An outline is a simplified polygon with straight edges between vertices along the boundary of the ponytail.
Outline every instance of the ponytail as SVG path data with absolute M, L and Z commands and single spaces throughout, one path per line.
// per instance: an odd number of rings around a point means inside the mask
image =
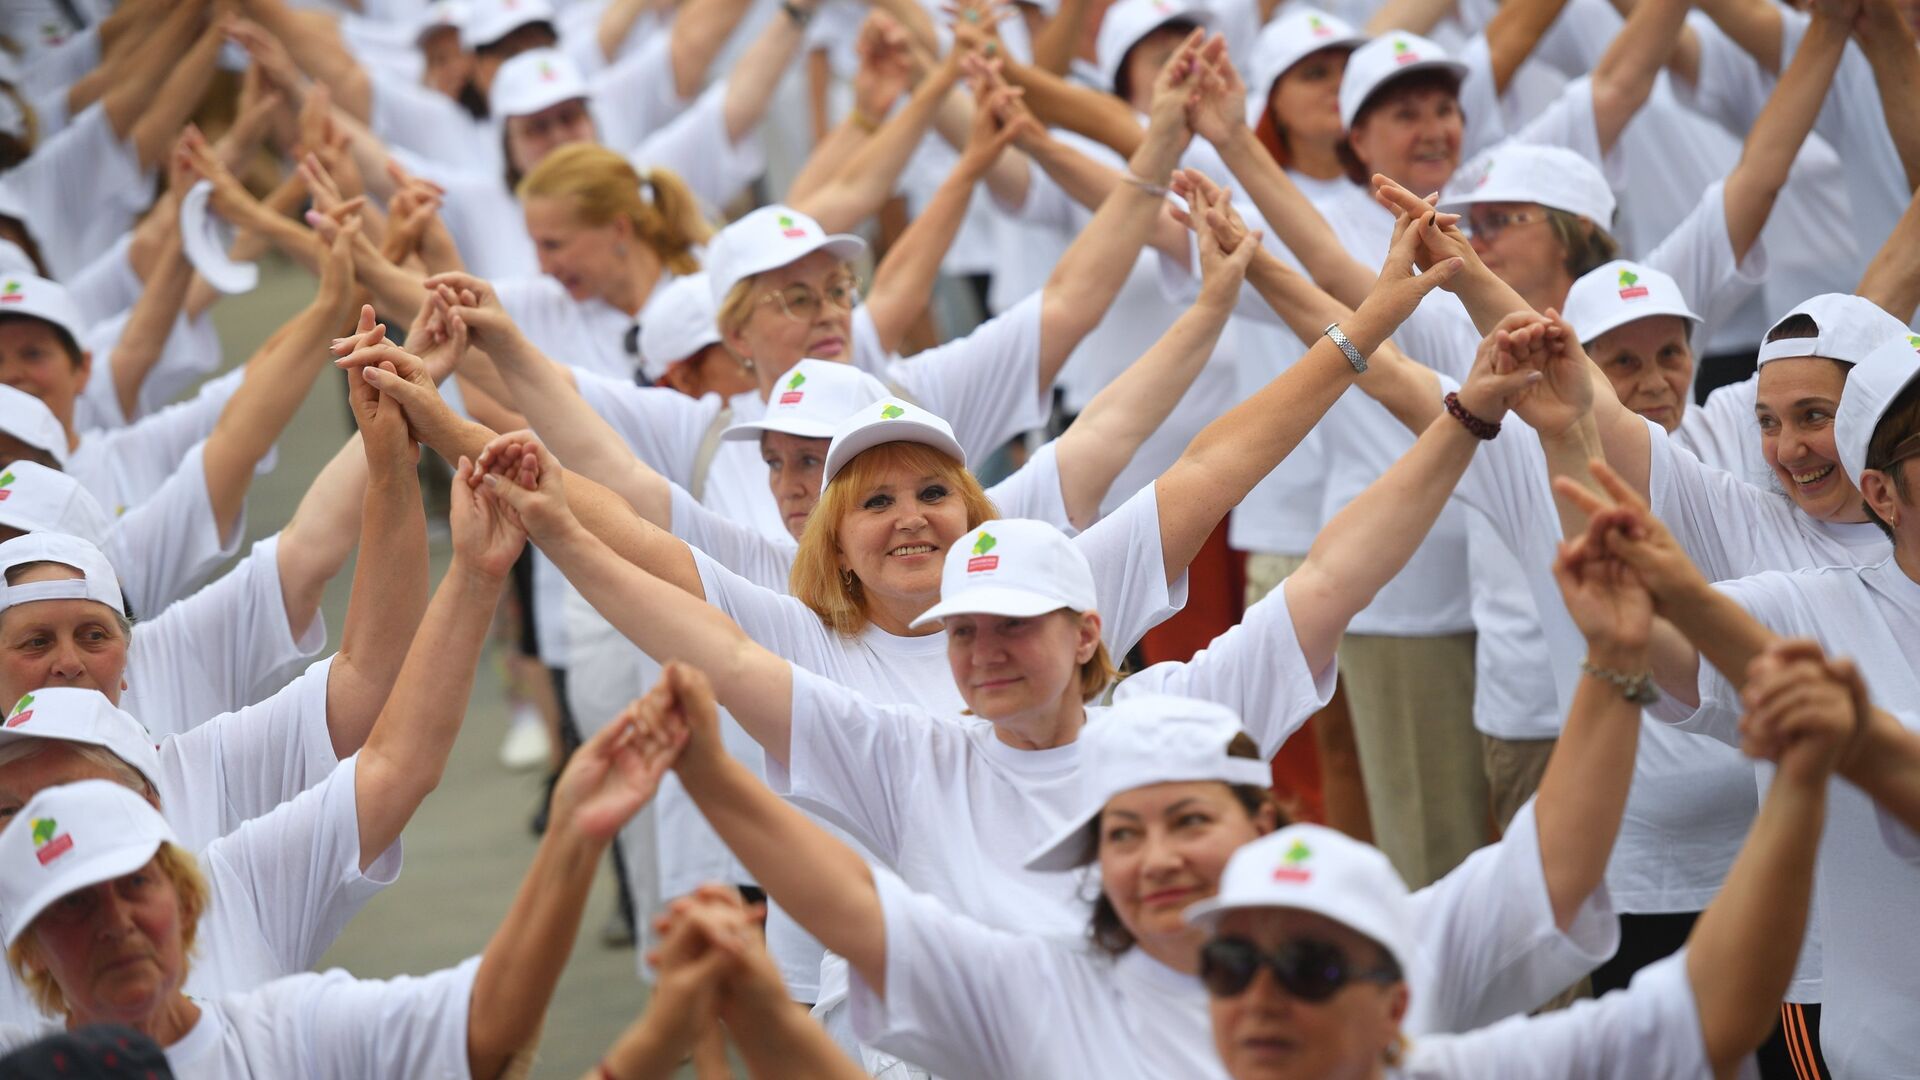
M 687 275 L 700 270 L 693 249 L 711 237 L 712 230 L 702 214 L 697 198 L 677 175 L 665 169 L 651 169 L 643 176 L 623 156 L 598 144 L 578 143 L 556 149 L 518 183 L 517 190 L 522 199 L 533 196 L 569 198 L 580 217 L 591 225 L 604 225 L 621 216 L 629 221 L 637 238 L 648 245 L 672 274 Z

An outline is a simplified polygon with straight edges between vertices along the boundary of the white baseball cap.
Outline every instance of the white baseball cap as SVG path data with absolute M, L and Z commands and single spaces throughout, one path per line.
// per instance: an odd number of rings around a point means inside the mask
M 557 49 L 537 48 L 520 53 L 502 63 L 492 82 L 488 95 L 489 113 L 496 118 L 531 115 L 566 101 L 591 98 L 590 89 L 574 62 Z
M 842 421 L 868 405 L 889 397 L 888 388 L 875 377 L 846 363 L 809 358 L 799 361 L 777 383 L 766 410 L 759 419 L 732 424 L 720 437 L 729 440 L 757 440 L 763 432 L 774 431 L 806 438 L 831 439 Z
M 0 724 L 0 747 L 32 739 L 55 740 L 101 747 L 134 768 L 157 789 L 160 783 L 161 766 L 154 739 L 149 731 L 130 714 L 114 706 L 104 694 L 94 689 L 60 687 L 37 690 L 22 696 Z
M 124 602 L 116 575 L 109 561 L 99 547 L 81 538 L 58 533 L 40 532 L 17 537 L 0 544 L 0 612 L 19 604 L 51 599 L 85 599 L 104 604 L 120 614 L 125 612 Z M 80 578 L 48 580 L 11 585 L 5 583 L 5 574 L 20 565 L 49 562 L 70 567 L 82 574 Z
M 1080 735 L 1079 797 L 1070 822 L 1031 855 L 1024 866 L 1032 871 L 1065 871 L 1097 859 L 1097 821 L 1106 804 L 1121 793 L 1161 783 L 1207 781 L 1269 788 L 1273 780 L 1268 762 L 1227 755 L 1228 744 L 1243 730 L 1241 720 L 1231 709 L 1219 704 L 1180 696 L 1147 694 L 1121 700 L 1112 707 L 1092 715 Z
M 1368 37 L 1340 18 L 1315 8 L 1294 6 L 1286 15 L 1266 25 L 1261 31 L 1255 43 L 1251 64 L 1253 76 L 1249 103 L 1257 101 L 1257 107 L 1263 110 L 1277 80 L 1307 56 L 1324 49 L 1342 47 L 1350 49 L 1366 43 Z
M 0 217 L 9 218 L 26 224 L 27 208 L 23 198 L 3 174 L 0 174 Z
M 1408 889 L 1383 852 L 1320 825 L 1294 824 L 1240 847 L 1229 859 L 1215 896 L 1186 908 L 1187 922 L 1210 929 L 1230 911 L 1282 908 L 1310 911 L 1361 933 L 1385 949 L 1404 973 L 1414 954 L 1413 916 Z
M 68 459 L 66 431 L 44 402 L 30 393 L 0 384 L 0 431 L 32 447 L 46 452 L 64 467 Z
M 212 212 L 210 205 L 214 185 L 203 179 L 189 188 L 180 205 L 178 223 L 184 255 L 197 273 L 218 291 L 228 296 L 248 293 L 258 284 L 259 270 L 255 263 L 232 260 L 228 253 L 235 236 L 235 229 Z
M 1905 333 L 1887 340 L 1871 352 L 1848 373 L 1834 423 L 1838 454 L 1848 477 L 1857 487 L 1861 480 L 1869 445 L 1880 422 L 1897 397 L 1920 377 L 1920 336 Z
M 539 22 L 555 23 L 555 12 L 547 0 L 471 0 L 460 20 L 463 48 L 469 51 L 497 42 L 523 26 Z
M 1888 339 L 1905 336 L 1908 332 L 1906 325 L 1871 301 L 1853 294 L 1829 293 L 1816 296 L 1800 304 L 1770 328 L 1769 332 L 1798 315 L 1806 315 L 1814 321 L 1819 333 L 1813 338 L 1786 338 L 1774 341 L 1763 340 L 1759 348 L 1757 364 L 1762 366 L 1781 358 L 1820 357 L 1857 365 Z
M 844 417 L 834 430 L 823 470 L 822 482 L 823 488 L 848 463 L 861 453 L 875 446 L 891 442 L 916 442 L 930 446 L 953 458 L 962 465 L 966 465 L 966 454 L 946 421 L 922 408 L 895 397 L 887 397 L 870 402 Z
M 1465 78 L 1467 66 L 1452 58 L 1436 43 L 1418 35 L 1402 31 L 1391 31 L 1362 44 L 1349 56 L 1338 95 L 1340 116 L 1343 125 L 1350 128 L 1366 100 L 1388 82 L 1406 74 L 1426 70 L 1441 70 L 1451 73 L 1457 80 Z
M 843 260 L 855 259 L 866 250 L 865 240 L 850 234 L 828 235 L 813 217 L 787 206 L 776 204 L 754 210 L 725 227 L 708 243 L 705 256 L 711 298 L 716 314 L 735 284 L 758 273 L 784 266 L 822 249 Z
M 418 43 L 431 33 L 444 29 L 462 31 L 469 18 L 469 5 L 467 0 L 433 0 L 420 14 L 415 22 L 414 42 Z M 466 47 L 464 35 L 461 46 Z
M 1585 217 L 1604 229 L 1610 229 L 1618 203 L 1601 170 L 1583 156 L 1565 147 L 1509 142 L 1487 150 L 1455 172 L 1437 206 L 1443 212 L 1462 212 L 1476 202 L 1533 203 Z
M 1613 260 L 1584 274 L 1571 286 L 1562 313 L 1581 343 L 1589 343 L 1602 334 L 1633 321 L 1654 316 L 1678 316 L 1698 326 L 1703 320 L 1691 310 L 1674 279 L 1659 269 L 1629 260 Z
M 1054 526 L 1031 519 L 996 519 L 969 532 L 954 543 L 943 560 L 941 600 L 908 624 L 915 629 L 957 614 L 987 614 L 1014 617 L 1032 617 L 1063 609 L 1081 612 L 1096 610 L 1097 596 L 1091 569 L 1083 551 Z
M 1211 12 L 1186 0 L 1120 0 L 1105 11 L 1096 38 L 1096 63 L 1101 87 L 1117 93 L 1118 74 L 1129 51 L 1153 31 L 1170 23 L 1182 22 L 1198 26 L 1211 25 Z
M 50 323 L 67 333 L 77 345 L 84 335 L 86 324 L 67 289 L 58 283 L 30 273 L 0 275 L 0 315 L 22 315 L 34 317 Z
M 32 461 L 21 460 L 0 468 L 0 525 L 26 533 L 53 532 L 77 537 L 96 545 L 102 545 L 112 522 L 90 493 L 70 475 Z
M 0 239 L 0 274 L 36 273 L 37 268 L 24 249 L 11 241 Z
M 139 795 L 112 781 L 90 780 L 42 789 L 0 831 L 0 915 L 6 947 L 11 948 L 43 910 L 69 894 L 128 874 L 147 864 L 163 843 L 180 845 L 166 819 Z
M 699 273 L 676 278 L 645 306 L 639 340 L 642 369 L 649 381 L 658 382 L 674 364 L 689 359 L 707 347 L 721 342 L 707 274 Z

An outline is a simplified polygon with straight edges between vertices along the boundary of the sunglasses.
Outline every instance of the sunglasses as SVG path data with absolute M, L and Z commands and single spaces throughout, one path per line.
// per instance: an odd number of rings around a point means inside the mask
M 1211 939 L 1202 949 L 1200 977 L 1212 997 L 1232 997 L 1244 993 L 1264 966 L 1288 994 L 1303 1001 L 1318 1003 L 1330 999 L 1350 982 L 1365 981 L 1389 984 L 1402 980 L 1402 973 L 1391 963 L 1365 970 L 1356 970 L 1342 948 L 1327 941 L 1306 937 L 1291 939 L 1272 952 L 1264 952 L 1250 940 L 1239 937 L 1223 937 Z

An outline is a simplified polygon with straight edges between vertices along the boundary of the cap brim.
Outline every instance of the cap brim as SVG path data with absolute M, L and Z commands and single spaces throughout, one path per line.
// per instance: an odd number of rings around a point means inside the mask
M 81 864 L 85 871 L 57 875 L 55 880 L 21 904 L 19 911 L 14 914 L 17 920 L 10 927 L 5 944 L 9 949 L 41 913 L 61 898 L 82 889 L 123 876 L 143 866 L 152 859 L 164 839 L 155 836 L 150 843 L 144 842 L 93 855 Z
M 859 430 L 830 449 L 823 474 L 823 486 L 831 481 L 854 458 L 869 449 L 890 442 L 915 442 L 937 449 L 964 465 L 967 459 L 963 448 L 950 436 L 929 425 L 912 420 L 898 420 L 886 423 L 876 423 Z
M 1703 319 L 1682 304 L 1677 306 L 1660 304 L 1647 308 L 1628 311 L 1614 311 L 1605 319 L 1599 320 L 1592 328 L 1576 328 L 1583 346 L 1601 335 L 1633 322 L 1648 318 L 1664 316 L 1680 317 L 1693 324 L 1689 334 L 1703 323 Z
M 197 273 L 218 291 L 226 295 L 237 295 L 250 292 L 258 285 L 259 269 L 253 262 L 235 262 L 226 254 L 232 239 L 232 230 L 211 213 L 209 203 L 213 185 L 203 179 L 192 186 L 182 200 L 179 213 L 179 226 L 184 254 Z
M 1059 598 L 1022 589 L 992 585 L 982 585 L 962 589 L 958 594 L 934 605 L 909 624 L 909 629 L 916 629 L 952 615 L 983 614 L 1020 618 L 1029 618 L 1068 608 L 1067 604 Z
M 824 251 L 842 260 L 850 260 L 858 257 L 868 250 L 867 242 L 855 234 L 833 234 L 825 236 L 821 241 L 806 246 L 802 249 L 790 249 L 783 251 L 778 259 L 745 267 L 735 280 L 743 280 L 754 275 L 789 265 L 816 252 Z
M 1467 65 L 1457 60 L 1449 59 L 1430 59 L 1417 61 L 1397 68 L 1374 84 L 1356 103 L 1352 115 L 1346 115 L 1343 110 L 1342 121 L 1343 127 L 1351 128 L 1358 113 L 1372 99 L 1393 82 L 1407 75 L 1423 71 L 1442 70 L 1449 72 L 1458 80 L 1463 81 L 1468 73 Z
M 722 431 L 720 438 L 727 441 L 740 441 L 757 440 L 765 432 L 778 432 L 802 438 L 829 440 L 834 433 L 835 425 L 822 422 L 802 419 L 761 419 L 732 425 Z
M 1087 865 L 1095 860 L 1098 848 L 1094 827 L 1099 817 L 1099 807 L 1081 813 L 1068 825 L 1057 832 L 1031 854 L 1024 864 L 1025 869 L 1036 872 L 1065 872 Z

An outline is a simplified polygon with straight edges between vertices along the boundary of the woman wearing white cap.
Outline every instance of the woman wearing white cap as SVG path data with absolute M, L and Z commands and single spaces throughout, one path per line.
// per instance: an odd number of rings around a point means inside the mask
M 582 748 L 557 786 L 553 821 L 505 917 L 483 952 L 455 967 L 419 977 L 360 981 L 340 971 L 288 973 L 271 981 L 183 993 L 200 965 L 190 959 L 196 936 L 242 898 L 211 887 L 221 872 L 211 852 L 203 863 L 181 845 L 163 817 L 123 786 L 94 780 L 41 791 L 0 834 L 0 915 L 11 969 L 32 983 L 58 1019 L 0 1025 L 0 1048 L 23 1044 L 59 1024 L 126 1023 L 156 1039 L 177 1075 L 213 1077 L 496 1077 L 523 1074 L 573 942 L 599 860 L 614 831 L 652 798 L 665 761 L 645 759 L 631 723 L 611 726 Z M 281 844 L 315 862 L 353 861 L 368 869 L 387 869 L 407 816 L 384 813 L 394 803 L 419 800 L 419 772 L 437 773 L 445 757 L 390 776 L 370 744 L 361 757 L 236 841 Z M 376 732 L 376 740 L 404 740 L 394 729 L 419 726 L 395 722 Z M 484 617 L 469 635 L 476 650 L 484 633 Z M 102 956 L 102 938 L 120 946 Z M 434 733 L 451 746 L 452 728 Z

